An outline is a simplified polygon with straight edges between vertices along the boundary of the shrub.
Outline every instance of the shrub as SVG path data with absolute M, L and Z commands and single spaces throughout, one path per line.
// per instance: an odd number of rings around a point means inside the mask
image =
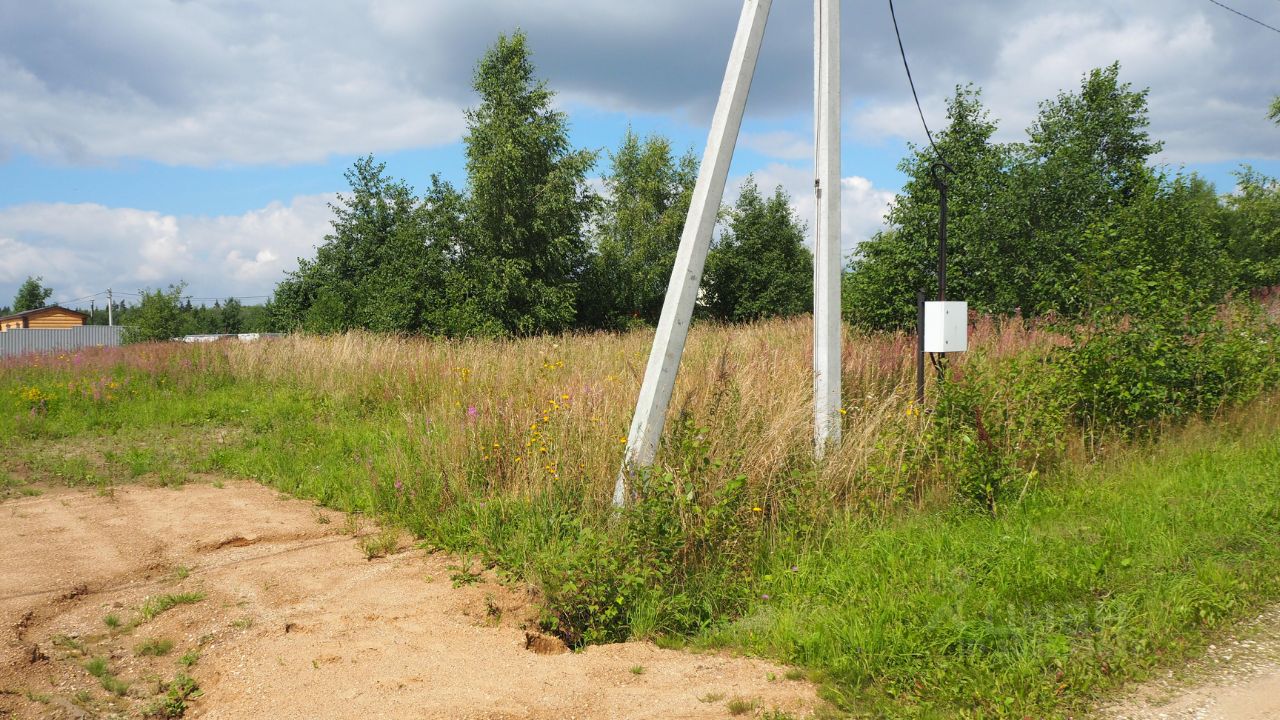
M 936 472 L 941 472 L 941 479 L 962 500 L 994 514 L 1009 490 L 1017 488 L 1021 496 L 1040 473 L 1056 464 L 1063 453 L 1071 400 L 1063 390 L 1062 371 L 1052 354 L 1024 354 L 1001 360 L 975 351 L 941 383 L 927 440 Z
M 1267 319 L 1256 304 L 1237 300 L 1222 307 L 1187 307 L 1172 302 L 1140 315 L 1102 316 L 1091 328 L 1077 331 L 1064 357 L 1076 401 L 1075 418 L 1088 429 L 1108 428 L 1123 432 L 1147 432 L 1158 422 L 1214 413 L 1226 404 L 1247 401 L 1280 379 L 1274 348 L 1280 336 L 1280 328 Z
M 735 615 L 751 596 L 750 571 L 763 529 L 765 508 L 747 501 L 748 479 L 738 474 L 719 484 L 708 481 L 721 467 L 710 459 L 702 434 L 687 427 L 676 435 L 681 445 L 677 456 L 686 459 L 681 469 L 637 473 L 634 478 L 634 501 L 599 528 L 580 524 L 577 537 L 566 551 L 545 554 L 538 566 L 538 577 L 547 601 L 544 628 L 559 635 L 571 646 L 624 640 L 636 636 L 670 633 L 690 634 L 708 626 L 715 619 Z

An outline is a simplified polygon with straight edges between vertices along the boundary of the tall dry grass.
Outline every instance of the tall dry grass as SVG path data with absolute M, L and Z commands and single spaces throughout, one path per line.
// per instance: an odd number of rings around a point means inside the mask
M 358 404 L 373 413 L 391 410 L 414 445 L 401 460 L 403 464 L 428 463 L 445 477 L 475 488 L 477 475 L 486 492 L 528 494 L 569 486 L 600 505 L 610 497 L 652 337 L 651 330 L 623 334 L 575 334 L 527 339 L 451 341 L 399 338 L 362 333 L 325 337 L 299 335 L 257 344 L 222 344 L 192 351 L 219 355 L 234 378 L 277 386 L 293 386 L 332 400 Z M 914 407 L 914 336 L 849 332 L 844 341 L 843 439 L 819 468 L 812 464 L 812 320 L 801 318 L 732 326 L 699 323 L 689 338 L 667 421 L 666 444 L 658 462 L 675 473 L 689 472 L 689 445 L 713 461 L 698 470 L 703 482 L 715 483 L 743 474 L 760 502 L 777 502 L 791 482 L 816 483 L 817 502 L 880 507 L 927 498 L 931 491 L 909 465 L 927 418 Z M 973 328 L 970 347 L 991 359 L 1049 348 L 1055 337 L 1016 318 L 1003 321 L 980 319 Z

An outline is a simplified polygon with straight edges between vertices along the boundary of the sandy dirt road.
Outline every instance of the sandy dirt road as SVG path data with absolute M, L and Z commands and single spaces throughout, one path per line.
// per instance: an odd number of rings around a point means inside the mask
M 367 561 L 345 518 L 254 484 L 228 481 L 222 488 L 196 483 L 180 489 L 125 487 L 106 498 L 91 491 L 47 489 L 44 495 L 0 501 L 0 717 L 30 718 L 138 717 L 164 699 L 167 685 L 181 671 L 197 680 L 202 693 L 189 704 L 186 717 L 226 720 L 246 718 L 730 718 L 728 703 L 738 697 L 756 706 L 748 715 L 779 709 L 804 718 L 817 703 L 811 684 L 785 678 L 786 669 L 753 659 L 662 650 L 646 642 L 594 647 L 580 653 L 539 654 L 528 649 L 529 597 L 487 579 L 454 588 L 461 567 L 457 559 L 412 549 Z M 172 642 L 172 649 L 159 656 L 142 655 L 147 640 Z M 101 657 L 117 691 L 85 668 Z M 159 613 L 147 613 L 176 599 L 187 600 Z
M 1280 720 L 1280 607 L 1276 607 L 1238 629 L 1234 635 L 1211 645 L 1205 657 L 1176 672 L 1167 672 L 1165 676 L 1143 684 L 1127 692 L 1124 699 L 1105 708 L 1099 715 L 1103 720 Z

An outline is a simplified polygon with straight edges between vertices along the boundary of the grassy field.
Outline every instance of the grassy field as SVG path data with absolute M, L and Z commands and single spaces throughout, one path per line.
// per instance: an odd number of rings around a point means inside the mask
M 822 681 L 834 706 L 849 713 L 897 717 L 1057 717 L 1076 712 L 1119 683 L 1192 654 L 1216 630 L 1280 596 L 1280 550 L 1269 540 L 1280 527 L 1280 412 L 1267 396 L 1204 425 L 1175 430 L 1157 442 L 1134 442 L 1073 430 L 1040 376 L 1052 371 L 1041 359 L 1064 339 L 1018 322 L 980 324 L 952 377 L 985 396 L 974 436 L 938 433 L 947 413 L 925 414 L 911 402 L 911 338 L 898 334 L 847 338 L 845 442 L 822 467 L 811 462 L 809 324 L 801 320 L 734 328 L 699 326 L 691 337 L 657 471 L 639 479 L 640 494 L 629 512 L 615 517 L 607 506 L 647 349 L 647 334 L 572 336 L 503 342 L 433 342 L 358 335 L 210 346 L 153 345 L 6 361 L 0 369 L 0 432 L 19 443 L 0 481 L 0 496 L 38 492 L 30 477 L 110 489 L 129 480 L 176 486 L 200 477 L 244 476 L 345 511 L 367 513 L 408 528 L 432 546 L 479 556 L 508 577 L 541 588 L 545 626 L 575 645 L 643 636 L 664 643 L 737 647 L 795 663 Z

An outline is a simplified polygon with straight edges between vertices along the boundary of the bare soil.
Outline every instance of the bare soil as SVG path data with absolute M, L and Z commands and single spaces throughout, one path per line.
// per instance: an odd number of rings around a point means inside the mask
M 104 496 L 92 491 L 49 489 L 39 496 L 0 501 L 0 718 L 139 717 L 157 705 L 179 671 L 196 679 L 202 693 L 187 704 L 186 717 L 215 719 L 258 718 L 726 718 L 734 698 L 756 703 L 749 716 L 775 709 L 806 717 L 818 703 L 812 684 L 785 679 L 786 668 L 754 659 L 664 650 L 647 643 L 610 644 L 571 654 L 556 640 L 529 631 L 537 610 L 526 592 L 503 585 L 457 558 L 413 549 L 407 537 L 390 556 L 367 560 L 361 544 L 378 528 L 354 529 L 349 519 L 251 483 L 226 481 L 222 487 L 201 483 L 175 489 L 128 486 Z M 173 648 L 160 656 L 140 655 L 138 648 L 146 640 L 172 640 Z M 94 657 L 104 659 L 116 692 L 86 668 Z M 167 597 L 188 600 L 149 617 L 142 609 Z

